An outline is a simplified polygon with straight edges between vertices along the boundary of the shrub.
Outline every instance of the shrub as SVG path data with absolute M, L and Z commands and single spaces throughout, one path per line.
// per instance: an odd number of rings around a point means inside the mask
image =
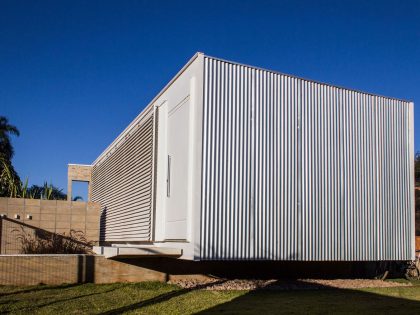
M 88 242 L 82 231 L 70 230 L 69 236 L 65 233 L 59 234 L 41 230 L 35 230 L 35 233 L 27 232 L 23 229 L 17 238 L 21 243 L 21 253 L 24 254 L 92 254 L 92 242 Z

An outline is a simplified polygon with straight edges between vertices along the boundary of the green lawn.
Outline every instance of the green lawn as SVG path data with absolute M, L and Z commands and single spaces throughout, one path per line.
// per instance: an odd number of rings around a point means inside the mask
M 341 290 L 337 289 L 286 291 L 263 290 L 255 291 L 232 291 L 184 290 L 172 285 L 151 282 L 147 283 L 98 285 L 91 284 L 59 286 L 12 287 L 0 287 L 0 313 L 31 314 L 77 314 L 81 313 L 102 314 L 138 313 L 143 314 L 189 314 L 194 313 L 255 314 L 302 313 L 320 314 L 331 313 L 387 313 L 420 314 L 420 286 L 370 289 L 356 290 Z

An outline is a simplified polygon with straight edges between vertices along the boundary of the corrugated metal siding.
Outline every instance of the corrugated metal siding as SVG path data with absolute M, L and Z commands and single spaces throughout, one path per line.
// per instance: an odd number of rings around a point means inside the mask
M 342 260 L 378 260 L 411 259 L 412 229 L 412 198 L 410 192 L 409 133 L 408 129 L 409 107 L 407 102 L 357 92 L 210 58 L 205 58 L 205 70 L 203 138 L 202 214 L 201 227 L 201 259 Z
M 155 114 L 152 110 L 146 113 L 143 117 L 131 131 L 125 136 L 124 140 L 117 143 L 113 149 L 93 166 L 92 173 L 92 200 L 100 203 L 102 208 L 100 237 L 102 241 L 150 241 L 152 237 L 152 224 L 154 193 L 154 152 Z

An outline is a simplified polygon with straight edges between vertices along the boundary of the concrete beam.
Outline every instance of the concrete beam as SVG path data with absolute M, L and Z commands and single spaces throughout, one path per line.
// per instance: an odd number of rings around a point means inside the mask
M 122 258 L 145 257 L 180 257 L 182 254 L 182 249 L 171 248 L 165 247 L 131 247 L 103 246 L 94 246 L 93 249 L 94 252 L 99 255 L 103 255 L 107 258 L 116 258 L 114 257 Z

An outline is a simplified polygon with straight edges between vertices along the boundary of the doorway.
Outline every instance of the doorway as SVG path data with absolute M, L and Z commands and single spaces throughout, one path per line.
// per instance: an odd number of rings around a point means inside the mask
M 189 97 L 169 111 L 168 116 L 167 143 L 167 179 L 165 227 L 165 238 L 169 240 L 187 240 L 188 216 L 188 191 L 189 141 L 189 118 L 190 104 Z

